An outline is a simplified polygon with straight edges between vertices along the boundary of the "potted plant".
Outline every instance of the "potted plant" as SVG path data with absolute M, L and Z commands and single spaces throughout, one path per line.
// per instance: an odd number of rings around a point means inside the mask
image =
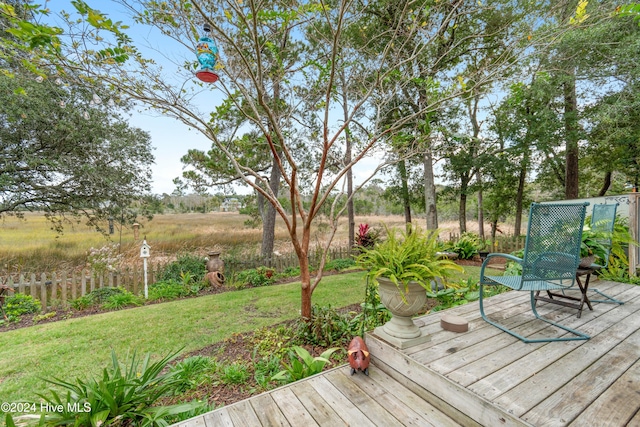
M 580 267 L 588 267 L 596 261 L 600 264 L 604 264 L 607 254 L 607 250 L 603 243 L 608 237 L 602 232 L 597 232 L 588 227 L 585 227 L 582 233 L 582 237 L 580 258 L 581 256 Z
M 387 239 L 371 248 L 363 248 L 357 259 L 358 265 L 368 271 L 368 278 L 377 282 L 381 301 L 393 315 L 390 321 L 381 327 L 375 329 L 375 333 L 402 348 L 422 342 L 420 329 L 414 324 L 412 317 L 424 307 L 427 297 L 426 292 L 431 289 L 431 283 L 437 278 L 446 278 L 451 271 L 462 271 L 462 268 L 453 262 L 440 256 L 441 245 L 438 241 L 439 230 L 423 232 L 417 228 L 400 233 L 394 229 L 387 229 Z

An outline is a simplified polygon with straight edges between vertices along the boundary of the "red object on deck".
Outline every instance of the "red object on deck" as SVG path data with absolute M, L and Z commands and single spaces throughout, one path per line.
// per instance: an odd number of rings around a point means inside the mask
M 211 70 L 200 70 L 196 72 L 196 77 L 200 80 L 207 83 L 212 83 L 216 82 L 219 78 L 220 77 L 216 74 L 210 71 Z
M 352 340 L 348 348 L 348 358 L 351 369 L 351 375 L 355 374 L 358 370 L 363 371 L 364 374 L 368 376 L 368 368 L 370 361 L 370 354 L 364 341 L 361 337 L 357 336 L 352 339 Z

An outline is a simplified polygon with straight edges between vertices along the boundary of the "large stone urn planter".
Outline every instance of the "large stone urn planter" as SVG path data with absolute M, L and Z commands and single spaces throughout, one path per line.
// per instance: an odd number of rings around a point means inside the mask
M 392 318 L 385 325 L 375 328 L 374 333 L 386 341 L 395 346 L 402 349 L 417 345 L 428 341 L 429 336 L 423 333 L 420 329 L 413 321 L 412 317 L 419 312 L 425 306 L 427 299 L 426 290 L 417 282 L 409 282 L 408 291 L 405 295 L 393 282 L 386 278 L 378 277 L 379 293 L 381 301 L 392 314 Z

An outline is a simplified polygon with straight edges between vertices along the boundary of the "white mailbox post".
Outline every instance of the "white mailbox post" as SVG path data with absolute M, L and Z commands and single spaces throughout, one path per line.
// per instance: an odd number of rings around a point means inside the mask
M 143 241 L 140 251 L 140 257 L 143 258 L 144 283 L 144 293 L 145 299 L 148 299 L 148 290 L 147 267 L 147 260 L 150 256 L 150 246 L 146 243 L 146 237 Z

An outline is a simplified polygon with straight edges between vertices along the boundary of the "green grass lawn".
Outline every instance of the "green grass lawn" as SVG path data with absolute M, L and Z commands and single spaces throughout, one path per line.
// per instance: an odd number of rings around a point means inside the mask
M 7 402 L 36 399 L 35 393 L 45 391 L 49 386 L 41 379 L 55 377 L 67 380 L 98 375 L 109 363 L 112 348 L 122 360 L 129 351 L 136 351 L 141 354 L 149 352 L 158 357 L 184 347 L 183 352 L 191 352 L 225 339 L 233 334 L 251 331 L 299 316 L 300 302 L 300 283 L 249 289 L 170 302 L 39 325 L 0 333 L 0 401 Z M 364 301 L 365 273 L 356 272 L 325 277 L 313 295 L 313 304 L 340 307 Z M 479 276 L 479 267 L 466 267 L 460 279 Z

